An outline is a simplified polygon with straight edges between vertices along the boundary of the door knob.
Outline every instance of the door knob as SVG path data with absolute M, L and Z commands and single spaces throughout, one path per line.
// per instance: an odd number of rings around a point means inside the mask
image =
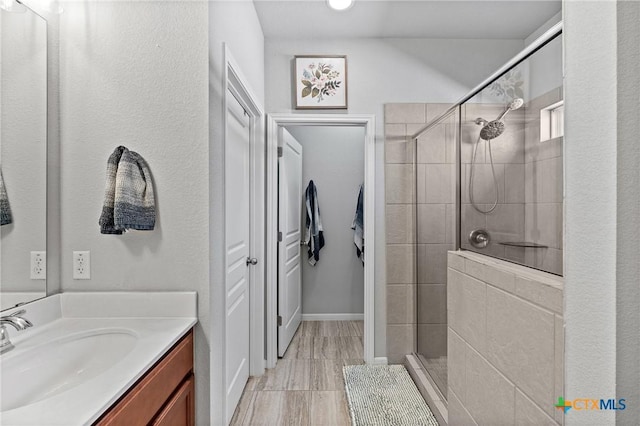
M 256 265 L 258 262 L 259 261 L 255 258 L 253 258 L 247 257 L 246 262 L 247 265 Z

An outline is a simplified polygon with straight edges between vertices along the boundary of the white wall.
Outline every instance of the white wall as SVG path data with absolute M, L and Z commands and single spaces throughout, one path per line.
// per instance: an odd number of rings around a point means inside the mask
M 566 203 L 566 343 L 566 394 L 575 396 L 588 394 L 627 399 L 627 408 L 623 411 L 593 411 L 566 418 L 568 424 L 611 424 L 636 425 L 640 414 L 640 366 L 637 359 L 640 346 L 639 280 L 640 272 L 638 233 L 640 229 L 639 161 L 640 157 L 638 116 L 640 83 L 640 4 L 636 2 L 578 2 L 566 1 L 565 5 L 566 73 L 565 77 L 566 115 L 565 125 Z
M 169 290 L 192 289 L 198 291 L 199 324 L 196 335 L 197 424 L 222 424 L 222 396 L 221 345 L 210 344 L 220 338 L 219 303 L 222 289 L 222 173 L 223 169 L 222 114 L 223 42 L 227 43 L 260 103 L 264 100 L 264 46 L 261 28 L 252 2 L 172 2 L 152 1 L 148 2 L 68 2 L 61 20 L 61 164 L 62 266 L 63 291 L 86 290 Z M 148 233 L 131 233 L 120 236 L 100 236 L 97 225 L 104 189 L 104 173 L 107 157 L 118 144 L 123 144 L 143 155 L 151 167 L 157 192 L 158 216 L 156 230 Z M 73 281 L 71 277 L 71 250 L 92 250 L 92 281 Z
M 13 218 L 13 223 L 1 227 L 1 249 L 0 282 L 2 292 L 32 292 L 31 296 L 23 294 L 19 302 L 26 302 L 42 296 L 45 291 L 45 280 L 30 280 L 30 251 L 46 251 L 46 234 L 47 206 L 46 199 L 47 177 L 47 30 L 46 21 L 30 11 L 23 13 L 11 13 L 1 10 L 0 19 L 0 69 L 1 98 L 0 103 L 0 161 Z
M 221 342 L 223 334 L 224 296 L 223 280 L 224 276 L 224 246 L 223 233 L 224 229 L 223 180 L 224 169 L 222 92 L 224 44 L 225 43 L 241 69 L 258 103 L 264 105 L 264 38 L 253 3 L 249 1 L 211 1 L 208 5 L 209 29 L 209 108 L 208 112 L 209 128 L 209 217 L 209 238 L 210 304 L 212 311 L 212 342 Z M 222 404 L 225 399 L 222 362 L 224 354 L 224 346 L 218 343 L 212 346 L 211 363 L 211 402 L 210 423 L 214 425 L 222 424 L 223 420 Z M 256 268 L 256 273 L 264 274 L 265 259 L 261 259 Z M 254 171 L 258 174 L 264 173 L 264 157 L 259 160 L 260 169 Z M 264 156 L 264 141 L 257 141 L 261 146 L 260 151 Z
M 197 290 L 199 323 L 196 327 L 196 403 L 198 424 L 207 424 L 209 417 L 209 386 L 208 371 L 211 329 L 209 302 L 208 175 L 208 110 L 206 89 L 208 80 L 207 41 L 208 16 L 206 2 L 65 2 L 60 24 L 61 148 L 61 203 L 62 291 L 136 290 Z M 121 144 L 140 153 L 149 163 L 154 180 L 157 197 L 157 228 L 150 232 L 131 232 L 121 236 L 100 234 L 98 224 L 103 201 L 106 162 L 113 149 Z M 72 280 L 72 250 L 91 250 L 91 281 Z
M 317 188 L 326 245 L 320 252 L 320 259 L 314 267 L 308 263 L 307 247 L 303 247 L 302 280 L 302 314 L 337 314 L 341 313 L 364 314 L 364 270 L 362 262 L 357 256 L 351 227 L 355 212 L 359 188 L 364 180 L 364 127 L 291 126 L 287 129 L 303 147 L 303 188 L 306 189 L 309 181 L 313 179 Z M 306 214 L 303 208 L 303 225 Z
M 640 242 L 637 237 L 640 233 L 640 173 L 638 167 L 640 163 L 640 145 L 637 140 L 640 133 L 640 122 L 637 115 L 640 110 L 640 29 L 640 2 L 619 2 L 617 14 L 618 45 L 617 54 L 618 86 L 617 90 L 618 104 L 618 194 L 617 259 L 618 271 L 616 336 L 617 340 L 616 367 L 617 394 L 619 398 L 627 398 L 631 403 L 627 409 L 616 414 L 616 420 L 618 424 L 630 425 L 636 423 L 640 415 L 640 364 L 637 359 L 640 348 L 640 263 L 638 259 L 640 251 Z
M 398 102 L 412 102 L 453 103 L 468 91 L 506 62 L 523 48 L 523 40 L 457 40 L 435 39 L 341 39 L 327 40 L 305 39 L 268 39 L 265 44 L 266 111 L 271 112 L 291 112 L 292 84 L 291 73 L 293 56 L 303 54 L 346 54 L 348 58 L 349 113 L 372 113 L 376 115 L 376 189 L 378 196 L 376 200 L 376 258 L 375 321 L 375 356 L 384 356 L 386 351 L 386 292 L 384 208 L 384 126 L 383 107 L 385 103 Z
M 565 73 L 565 283 L 565 398 L 582 398 L 589 394 L 599 398 L 614 398 L 616 394 L 616 284 L 617 247 L 616 240 L 617 200 L 617 148 L 616 43 L 616 3 L 604 1 L 564 1 Z M 565 418 L 565 425 L 604 425 L 615 424 L 615 411 L 598 411 L 570 413 Z M 629 194 L 637 202 L 637 186 Z M 637 251 L 632 260 L 637 262 Z M 636 275 L 635 295 L 638 290 Z

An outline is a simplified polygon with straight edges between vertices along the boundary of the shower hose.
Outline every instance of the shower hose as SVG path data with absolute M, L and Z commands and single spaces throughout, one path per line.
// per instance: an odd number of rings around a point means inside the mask
M 482 210 L 476 203 L 474 199 L 474 190 L 473 192 L 475 168 L 478 146 L 483 139 L 479 135 L 474 147 L 471 165 L 470 166 L 469 191 L 469 195 L 470 201 L 475 210 L 483 214 L 488 214 L 495 210 L 498 203 L 498 187 L 494 164 L 492 154 L 491 143 L 492 139 L 486 139 L 490 161 L 494 185 L 495 199 L 491 207 L 487 210 Z

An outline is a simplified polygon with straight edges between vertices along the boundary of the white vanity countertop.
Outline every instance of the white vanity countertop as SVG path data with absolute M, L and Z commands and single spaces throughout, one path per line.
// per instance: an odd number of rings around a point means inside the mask
M 122 331 L 137 338 L 129 352 L 107 369 L 69 389 L 32 403 L 0 413 L 0 425 L 83 425 L 93 423 L 140 378 L 183 336 L 197 323 L 195 292 L 157 293 L 66 293 L 50 297 L 21 307 L 27 311 L 23 316 L 33 322 L 34 326 L 26 331 L 17 333 L 10 329 L 10 335 L 16 348 L 0 357 L 0 370 L 4 360 L 14 359 L 19 360 L 20 354 L 34 354 L 33 348 L 54 341 L 87 332 L 93 333 L 105 330 Z M 12 386 L 5 384 L 1 393 L 11 392 Z M 25 364 L 31 362 L 29 357 L 25 357 Z

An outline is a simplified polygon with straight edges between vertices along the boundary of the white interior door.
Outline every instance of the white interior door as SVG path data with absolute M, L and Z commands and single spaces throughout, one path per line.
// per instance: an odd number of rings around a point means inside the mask
M 302 238 L 301 210 L 303 193 L 302 184 L 302 147 L 286 129 L 282 129 L 282 155 L 279 159 L 279 231 L 282 237 L 279 243 L 278 258 L 278 356 L 283 356 L 287 349 L 301 321 L 302 288 L 301 283 L 301 251 L 300 242 Z
M 227 92 L 225 159 L 225 227 L 226 276 L 225 283 L 226 335 L 225 349 L 226 410 L 227 424 L 230 420 L 249 376 L 249 344 L 250 340 L 249 279 L 251 265 L 248 261 L 251 253 L 250 236 L 250 120 L 244 109 L 231 92 Z

